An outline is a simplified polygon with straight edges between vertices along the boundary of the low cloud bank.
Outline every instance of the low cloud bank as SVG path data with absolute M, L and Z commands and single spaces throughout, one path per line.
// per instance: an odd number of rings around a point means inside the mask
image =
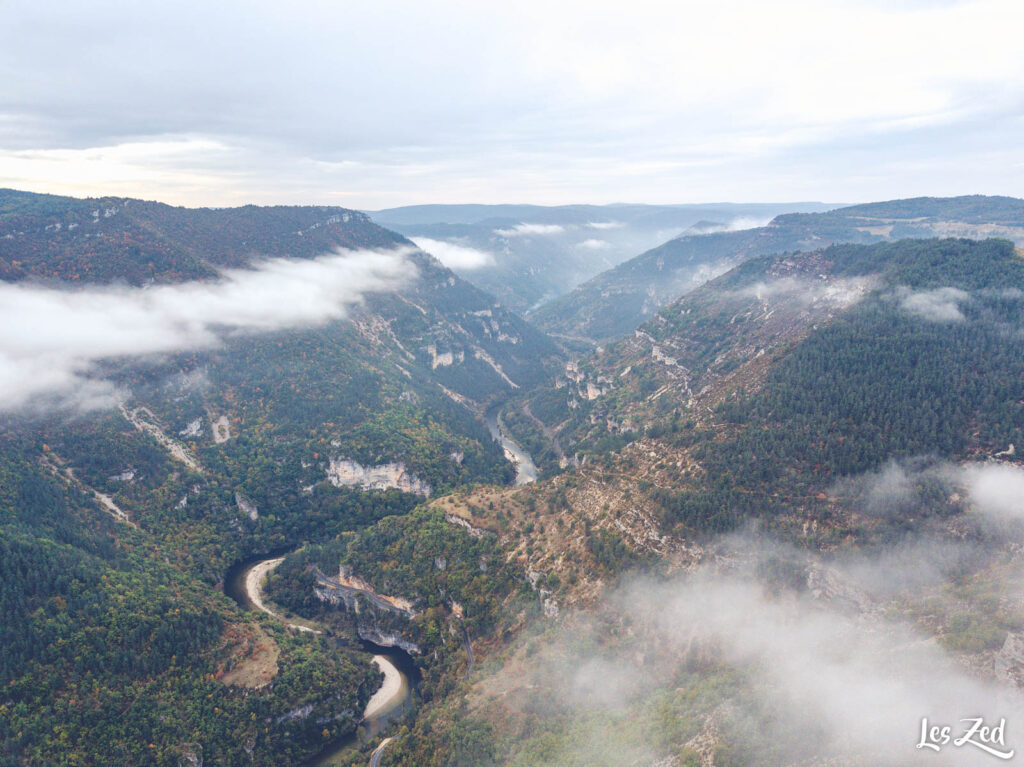
M 764 301 L 779 298 L 795 299 L 808 304 L 825 303 L 838 308 L 849 306 L 863 298 L 873 287 L 875 280 L 870 277 L 832 279 L 828 281 L 786 277 L 764 282 L 758 282 L 737 291 L 738 295 Z
M 533 642 L 537 665 L 521 682 L 532 697 L 523 709 L 558 722 L 556 731 L 568 734 L 531 763 L 549 767 L 569 765 L 678 764 L 664 757 L 684 744 L 708 754 L 708 738 L 744 758 L 726 763 L 900 767 L 914 764 L 981 765 L 1002 762 L 974 746 L 946 744 L 940 753 L 918 748 L 923 717 L 936 726 L 951 726 L 956 737 L 966 730 L 965 718 L 983 717 L 990 727 L 1006 717 L 1005 750 L 1024 750 L 1021 692 L 993 678 L 980 678 L 889 607 L 946 582 L 967 563 L 986 555 L 967 543 L 921 538 L 868 555 L 854 551 L 831 563 L 773 540 L 739 534 L 718 541 L 717 554 L 692 573 L 667 580 L 638 575 L 607 595 L 595 612 L 572 617 L 561 629 Z
M 565 226 L 554 224 L 521 223 L 513 227 L 495 229 L 494 233 L 503 237 L 514 237 L 536 235 L 548 235 L 559 234 L 565 231 Z
M 769 595 L 761 584 L 739 576 L 723 576 L 704 572 L 680 584 L 656 586 L 642 581 L 624 594 L 624 605 L 636 619 L 651 622 L 661 639 L 679 651 L 710 640 L 727 663 L 751 669 L 754 689 L 767 715 L 747 735 L 766 744 L 771 763 L 792 763 L 811 756 L 840 757 L 842 764 L 907 765 L 922 756 L 916 749 L 922 718 L 960 730 L 964 717 L 984 716 L 991 725 L 1008 716 L 1015 742 L 1006 745 L 1024 747 L 1020 740 L 1019 697 L 1011 691 L 971 677 L 938 648 L 906 626 L 861 615 L 841 613 L 812 598 Z M 991 756 L 968 746 L 928 755 L 941 764 L 991 764 Z
M 453 242 L 421 237 L 412 237 L 412 241 L 420 248 L 435 257 L 448 268 L 455 270 L 473 270 L 494 265 L 495 261 L 494 255 L 485 251 Z
M 900 306 L 904 311 L 918 317 L 932 322 L 941 323 L 963 322 L 966 318 L 960 308 L 960 304 L 970 299 L 968 292 L 952 287 L 945 287 L 924 291 L 913 291 L 905 287 L 900 287 L 895 294 Z
M 740 231 L 750 229 L 766 226 L 773 219 L 769 218 L 761 218 L 744 216 L 735 218 L 725 224 L 709 223 L 711 222 L 696 225 L 687 230 L 683 235 L 701 235 Z
M 1006 521 L 1024 519 L 1024 469 L 1016 465 L 992 463 L 968 465 L 962 469 L 962 476 L 972 503 L 981 512 L 994 518 Z
M 917 764 L 969 766 L 1017 762 L 1024 753 L 1024 696 L 1012 680 L 1022 633 L 1011 624 L 1002 651 L 953 656 L 934 636 L 973 631 L 974 621 L 985 626 L 986 603 L 1003 595 L 1014 605 L 1020 592 L 1019 566 L 1001 570 L 998 564 L 1019 560 L 1013 538 L 998 534 L 1011 528 L 996 525 L 978 539 L 919 531 L 872 551 L 848 550 L 824 557 L 751 531 L 725 536 L 708 545 L 704 565 L 672 579 L 636 575 L 606 595 L 594 611 L 566 616 L 563 626 L 527 646 L 526 656 L 539 658 L 516 692 L 530 691 L 522 710 L 554 722 L 553 734 L 527 763 L 546 767 L 691 764 L 670 757 L 687 748 L 730 764 L 901 767 Z M 1024 466 L 994 461 L 958 465 L 925 457 L 890 462 L 874 472 L 848 479 L 832 489 L 877 514 L 896 514 L 918 506 L 965 503 L 980 520 L 1024 520 Z M 989 728 L 1005 720 L 1002 743 L 980 742 L 1013 758 L 1008 762 L 970 742 L 954 744 L 979 716 Z M 952 728 L 950 741 L 918 748 L 923 719 L 931 726 Z
M 26 284 L 0 284 L 0 313 L 8 320 L 0 326 L 0 411 L 50 406 L 92 409 L 113 405 L 117 397 L 113 384 L 95 376 L 96 363 L 104 359 L 214 347 L 232 332 L 261 332 L 313 326 L 344 317 L 367 293 L 394 290 L 409 282 L 416 270 L 408 260 L 409 249 L 391 251 L 344 251 L 310 260 L 275 259 L 262 262 L 251 269 L 226 270 L 216 282 L 193 282 L 138 289 L 90 286 L 80 290 L 62 290 Z
M 1024 468 L 1016 464 L 993 461 L 971 463 L 960 465 L 923 458 L 913 458 L 900 461 L 891 461 L 877 471 L 840 481 L 833 490 L 836 494 L 854 498 L 861 509 L 871 514 L 882 516 L 898 515 L 923 504 L 933 503 L 935 498 L 959 497 L 961 492 L 971 512 L 992 521 L 1009 522 L 1024 520 Z

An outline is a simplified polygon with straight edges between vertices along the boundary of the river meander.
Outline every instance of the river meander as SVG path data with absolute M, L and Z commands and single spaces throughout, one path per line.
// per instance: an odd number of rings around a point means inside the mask
M 312 767 L 324 767 L 331 764 L 342 753 L 382 733 L 390 723 L 407 715 L 414 708 L 413 692 L 420 673 L 411 656 L 401 648 L 384 646 L 362 639 L 359 648 L 367 654 L 367 661 L 377 666 L 385 674 L 384 682 L 370 699 L 364 711 L 364 717 L 356 732 L 331 743 L 319 754 L 306 763 Z M 279 550 L 247 559 L 232 566 L 225 575 L 224 590 L 242 609 L 263 611 L 290 628 L 301 631 L 321 633 L 310 621 L 297 623 L 274 611 L 263 598 L 262 587 L 268 573 L 282 560 L 286 552 Z

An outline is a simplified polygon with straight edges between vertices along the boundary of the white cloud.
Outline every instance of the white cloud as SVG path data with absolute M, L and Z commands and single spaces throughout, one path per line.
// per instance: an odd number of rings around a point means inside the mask
M 99 196 L 107 193 L 120 196 L 176 198 L 205 190 L 227 201 L 234 192 L 232 179 L 224 177 L 218 167 L 238 158 L 238 152 L 222 142 L 184 136 L 79 149 L 70 148 L 52 149 L 0 150 L 0 186 L 76 196 Z
M 873 477 L 864 496 L 868 509 L 875 513 L 887 508 L 899 508 L 904 507 L 916 497 L 916 490 L 903 468 L 896 461 L 891 461 Z
M 968 464 L 963 469 L 963 480 L 966 484 L 970 500 L 976 511 L 1003 521 L 1024 519 L 1024 469 L 1015 465 L 995 463 Z
M 736 218 L 729 222 L 728 227 L 728 231 L 738 231 L 762 227 L 767 225 L 771 221 L 771 217 L 746 217 L 742 216 Z
M 563 225 L 551 224 L 522 223 L 510 228 L 503 228 L 495 229 L 494 233 L 504 237 L 514 237 L 535 235 L 544 236 L 562 233 L 566 230 Z
M 452 242 L 422 237 L 411 237 L 410 239 L 420 248 L 435 257 L 446 266 L 454 270 L 469 271 L 493 265 L 495 261 L 494 255 L 486 251 Z
M 43 399 L 46 403 L 91 408 L 113 404 L 113 385 L 94 376 L 95 363 L 106 358 L 161 353 L 216 346 L 226 334 L 312 326 L 343 317 L 369 292 L 393 290 L 412 279 L 416 268 L 407 260 L 408 250 L 342 252 L 311 260 L 270 259 L 251 269 L 227 270 L 217 282 L 193 282 L 136 289 L 90 286 L 80 290 L 61 290 L 26 284 L 0 284 L 0 358 L 0 410 L 15 410 Z
M 593 250 L 602 250 L 612 248 L 612 244 L 604 240 L 591 238 L 577 243 L 576 247 Z
M 796 750 L 813 748 L 818 755 L 849 758 L 851 764 L 904 765 L 913 761 L 922 716 L 957 725 L 962 717 L 982 715 L 996 723 L 1014 706 L 1013 693 L 965 674 L 945 653 L 906 626 L 861 616 L 844 614 L 815 599 L 772 597 L 760 584 L 741 577 L 719 576 L 704 572 L 682 583 L 663 585 L 640 582 L 619 599 L 624 610 L 659 627 L 661 640 L 681 650 L 708 640 L 716 642 L 729 662 L 750 667 L 755 678 L 763 682 L 756 694 L 778 714 L 761 737 L 788 739 Z M 988 764 L 992 757 L 959 751 L 942 764 Z
M 697 226 L 693 227 L 683 234 L 695 233 L 693 234 L 707 234 L 738 231 L 762 227 L 768 224 L 771 220 L 771 218 L 744 217 L 733 218 L 728 224 Z
M 765 282 L 761 281 L 737 290 L 736 295 L 755 298 L 761 301 L 767 301 L 782 297 L 795 299 L 808 304 L 825 304 L 839 308 L 850 306 L 863 298 L 876 282 L 874 277 L 844 278 L 832 279 L 827 281 L 786 277 Z
M 964 321 L 965 317 L 960 308 L 960 304 L 969 299 L 969 294 L 961 289 L 946 287 L 925 291 L 913 291 L 904 287 L 897 290 L 897 296 L 900 302 L 900 306 L 904 311 L 926 320 L 938 323 L 960 322 Z
M 587 227 L 599 230 L 606 230 L 624 227 L 625 223 L 614 221 L 608 221 L 606 222 L 590 222 L 586 224 Z
M 996 522 L 1024 520 L 1024 467 L 1014 464 L 994 461 L 957 464 L 920 457 L 889 462 L 878 470 L 840 480 L 831 491 L 835 494 L 854 499 L 858 502 L 862 510 L 872 514 L 886 516 L 900 514 L 923 502 L 922 487 L 927 484 L 938 483 L 950 493 L 959 492 L 965 494 L 972 512 Z
M 1019 710 L 1019 693 L 1004 683 L 971 673 L 887 606 L 901 605 L 954 576 L 979 553 L 968 544 L 926 540 L 890 546 L 872 556 L 850 551 L 835 560 L 792 549 L 759 534 L 755 539 L 739 535 L 709 545 L 717 553 L 691 573 L 670 578 L 635 577 L 605 596 L 587 616 L 580 616 L 526 645 L 533 660 L 517 667 L 516 693 L 532 697 L 520 708 L 550 714 L 577 737 L 556 739 L 534 763 L 548 767 L 567 764 L 668 764 L 666 745 L 684 729 L 693 734 L 703 730 L 720 742 L 743 746 L 758 764 L 833 764 L 902 767 L 915 761 L 922 717 L 958 727 L 963 716 L 984 716 L 993 724 Z M 925 759 L 939 764 L 984 765 L 997 760 L 979 751 L 951 748 Z M 718 688 L 706 675 L 722 669 L 721 663 L 739 670 L 735 681 Z M 622 712 L 624 722 L 643 725 L 643 738 L 607 724 Z M 686 678 L 702 677 L 698 705 L 687 704 Z M 1019 749 L 1021 741 L 1008 720 L 1007 747 Z M 768 563 L 784 563 L 787 578 L 774 577 Z

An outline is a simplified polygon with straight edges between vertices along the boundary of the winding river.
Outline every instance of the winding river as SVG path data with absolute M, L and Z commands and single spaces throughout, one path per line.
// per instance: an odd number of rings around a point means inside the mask
M 523 485 L 536 481 L 538 477 L 538 471 L 529 454 L 509 436 L 500 418 L 500 406 L 496 406 L 487 412 L 485 419 L 486 426 L 494 439 L 499 442 L 504 450 L 506 457 L 516 465 L 517 473 L 515 485 Z
M 356 733 L 334 742 L 306 764 L 312 767 L 328 767 L 338 755 L 355 745 L 383 732 L 390 723 L 405 716 L 413 707 L 413 690 L 420 673 L 411 657 L 401 648 L 385 647 L 362 639 L 362 649 L 372 656 L 368 659 L 381 670 L 385 677 L 383 684 L 370 699 L 364 711 L 364 717 Z M 268 574 L 282 562 L 288 550 L 284 549 L 249 558 L 233 565 L 225 575 L 224 590 L 242 609 L 262 611 L 293 630 L 314 633 L 324 633 L 309 622 L 296 622 L 277 612 L 264 601 L 262 588 Z M 499 405 L 486 413 L 485 423 L 492 436 L 502 447 L 507 458 L 517 466 L 516 485 L 524 485 L 538 480 L 538 471 L 529 454 L 509 436 L 500 418 Z M 370 766 L 377 767 L 391 738 L 385 738 L 372 753 Z M 471 669 L 473 664 L 472 650 L 462 627 Z
M 413 707 L 413 690 L 420 673 L 410 655 L 400 648 L 383 646 L 361 639 L 362 649 L 370 656 L 369 661 L 378 667 L 385 677 L 383 684 L 368 701 L 363 718 L 356 733 L 335 741 L 306 764 L 312 767 L 327 767 L 342 752 L 384 731 L 390 723 L 405 716 Z M 301 624 L 292 622 L 268 606 L 263 597 L 262 588 L 268 574 L 282 561 L 286 552 L 280 550 L 245 560 L 231 567 L 225 575 L 224 592 L 244 609 L 262 611 L 292 629 L 314 633 L 324 633 L 305 622 Z M 372 754 L 371 764 L 378 763 L 389 739 L 385 739 Z

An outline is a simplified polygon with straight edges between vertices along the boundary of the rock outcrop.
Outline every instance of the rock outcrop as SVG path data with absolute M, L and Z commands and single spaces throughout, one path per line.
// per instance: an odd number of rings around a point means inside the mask
M 364 466 L 347 458 L 331 458 L 327 473 L 328 480 L 337 487 L 356 487 L 366 490 L 381 490 L 393 488 L 409 493 L 428 496 L 432 493 L 431 485 L 408 471 L 403 463 L 389 463 L 376 466 Z

